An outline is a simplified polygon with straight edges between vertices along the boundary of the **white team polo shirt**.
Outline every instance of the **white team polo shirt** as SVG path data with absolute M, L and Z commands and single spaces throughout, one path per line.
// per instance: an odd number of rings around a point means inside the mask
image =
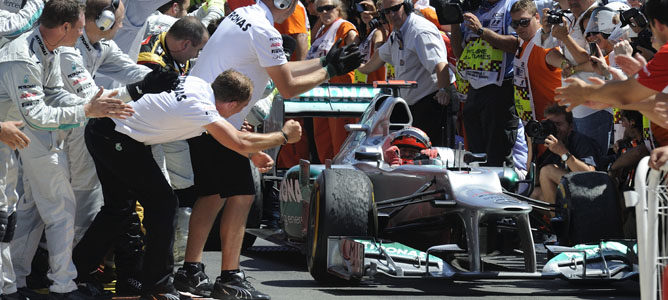
M 233 69 L 247 76 L 251 79 L 254 88 L 250 103 L 240 112 L 227 119 L 235 128 L 240 128 L 249 111 L 261 97 L 265 87 L 271 79 L 264 68 L 288 63 L 283 51 L 281 34 L 273 27 L 273 18 L 271 12 L 263 2 L 259 0 L 257 4 L 236 9 L 223 20 L 200 53 L 197 63 L 190 74 L 211 82 L 221 73 L 229 69 Z
M 447 50 L 443 39 L 435 25 L 424 18 L 415 14 L 409 14 L 399 31 L 393 31 L 387 42 L 377 49 L 381 60 L 392 64 L 395 68 L 397 79 L 406 80 L 415 80 L 418 84 L 418 88 L 401 88 L 401 94 L 408 104 L 412 105 L 438 89 L 437 82 L 437 76 L 434 70 L 436 65 L 442 62 L 447 63 Z M 454 73 L 448 68 L 450 75 L 451 83 L 455 81 Z
M 200 135 L 205 131 L 204 126 L 223 119 L 216 109 L 213 91 L 209 83 L 194 76 L 180 77 L 181 82 L 173 92 L 163 92 L 159 94 L 147 94 L 137 101 L 129 103 L 136 113 L 124 120 L 120 119 L 112 119 L 116 124 L 115 130 L 147 145 L 159 144 L 186 139 Z

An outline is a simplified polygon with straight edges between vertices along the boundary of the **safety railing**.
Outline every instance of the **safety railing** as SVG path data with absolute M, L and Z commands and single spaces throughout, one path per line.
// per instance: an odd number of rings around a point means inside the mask
M 635 206 L 637 232 L 639 268 L 641 296 L 641 300 L 668 299 L 668 278 L 664 278 L 664 273 L 668 271 L 668 181 L 666 177 L 668 173 L 668 163 L 659 170 L 650 169 L 648 165 L 649 157 L 645 157 L 640 162 L 636 170 L 635 179 L 635 190 L 625 193 L 626 206 Z

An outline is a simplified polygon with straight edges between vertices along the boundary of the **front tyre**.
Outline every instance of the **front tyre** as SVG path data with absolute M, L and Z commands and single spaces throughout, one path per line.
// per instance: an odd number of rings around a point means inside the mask
M 351 169 L 325 169 L 316 181 L 311 199 L 309 222 L 307 237 L 307 264 L 310 273 L 316 281 L 323 283 L 336 283 L 342 280 L 327 272 L 327 242 L 329 236 L 374 236 L 376 229 L 376 218 L 372 184 L 368 177 L 362 172 Z

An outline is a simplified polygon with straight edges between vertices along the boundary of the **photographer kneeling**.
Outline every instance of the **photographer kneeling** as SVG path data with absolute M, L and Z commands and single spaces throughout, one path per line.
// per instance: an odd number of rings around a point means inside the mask
M 546 108 L 544 113 L 546 120 L 541 123 L 543 129 L 529 132 L 529 125 L 527 125 L 528 135 L 539 143 L 543 141 L 548 149 L 538 158 L 537 163 L 539 171 L 538 177 L 540 186 L 535 189 L 530 198 L 538 199 L 550 203 L 555 203 L 557 186 L 562 176 L 570 172 L 595 171 L 599 151 L 594 140 L 573 130 L 573 117 L 571 112 L 567 112 L 564 106 L 555 104 Z M 539 134 L 534 135 L 535 131 L 539 131 Z

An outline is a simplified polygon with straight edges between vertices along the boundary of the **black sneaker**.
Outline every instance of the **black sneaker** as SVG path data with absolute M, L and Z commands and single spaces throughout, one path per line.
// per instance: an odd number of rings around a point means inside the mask
M 115 292 L 116 296 L 136 296 L 142 294 L 142 283 L 138 280 L 134 278 L 117 278 L 115 285 Z
M 44 294 L 40 294 L 33 290 L 26 287 L 21 287 L 23 288 L 18 288 L 18 292 L 17 292 L 22 298 L 32 300 L 43 300 L 47 298 L 47 295 Z
M 185 292 L 206 297 L 210 297 L 213 289 L 213 284 L 211 284 L 209 279 L 204 270 L 205 266 L 201 263 L 198 263 L 198 271 L 194 274 L 190 272 L 184 267 L 179 268 L 174 277 L 174 287 L 181 292 Z
M 46 299 L 51 300 L 96 300 L 96 298 L 92 296 L 84 294 L 78 290 L 76 290 L 71 292 L 65 293 L 61 293 L 49 292 L 48 298 Z
M 4 294 L 0 295 L 0 299 L 5 300 L 30 300 L 22 294 L 17 291 L 18 292 L 16 292 L 9 294 Z
M 111 299 L 113 295 L 110 291 L 106 291 L 101 283 L 95 282 L 81 282 L 77 284 L 78 288 L 78 292 L 92 299 L 96 299 L 100 300 L 105 299 Z
M 181 294 L 174 288 L 173 281 L 171 274 L 161 280 L 152 288 L 150 292 L 146 292 L 141 295 L 140 299 L 151 300 L 192 300 L 192 298 L 183 294 Z
M 212 292 L 210 297 L 222 300 L 234 300 L 238 299 L 255 300 L 268 300 L 272 298 L 268 295 L 256 290 L 246 278 L 244 273 L 242 271 L 232 276 L 232 280 L 226 282 L 222 282 L 221 277 L 217 278 Z

